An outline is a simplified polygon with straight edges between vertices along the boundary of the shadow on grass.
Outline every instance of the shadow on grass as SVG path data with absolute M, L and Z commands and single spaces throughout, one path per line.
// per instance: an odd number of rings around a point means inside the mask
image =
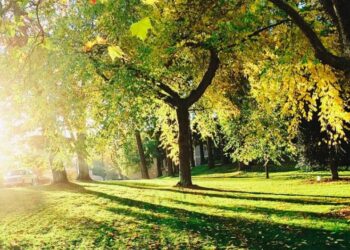
M 317 221 L 324 221 L 325 219 L 329 222 L 337 222 L 339 219 L 339 217 L 336 217 L 335 214 L 327 213 L 322 213 L 312 212 L 283 210 L 279 209 L 261 207 L 251 206 L 231 206 L 215 205 L 199 203 L 195 203 L 168 198 L 165 199 L 176 203 L 190 206 L 205 207 L 224 210 L 235 212 L 239 212 L 258 213 L 267 216 L 267 217 L 272 215 L 280 217 L 297 218 L 301 218 L 299 217 L 311 219 L 316 222 Z
M 294 226 L 288 226 L 279 224 L 262 222 L 252 220 L 236 218 L 229 218 L 217 215 L 209 215 L 178 208 L 169 207 L 112 195 L 96 191 L 86 190 L 85 193 L 110 200 L 118 205 L 126 206 L 131 208 L 125 208 L 113 205 L 108 210 L 115 213 L 133 217 L 138 221 L 149 224 L 153 224 L 169 228 L 176 232 L 185 232 L 190 235 L 194 235 L 199 234 L 203 240 L 205 239 L 215 246 L 221 249 L 228 246 L 241 247 L 252 249 L 280 249 L 287 248 L 310 249 L 348 249 L 350 246 L 350 232 L 332 232 L 325 230 L 312 229 Z M 264 211 L 267 213 L 274 211 Z
M 179 235 L 187 235 L 189 239 L 200 237 L 201 241 L 193 242 L 184 239 L 179 243 L 181 249 L 201 249 L 210 245 L 215 246 L 219 249 L 223 249 L 229 246 L 236 248 L 238 247 L 252 249 L 284 249 L 288 248 L 301 249 L 350 249 L 350 231 L 344 231 L 333 232 L 326 230 L 305 228 L 300 226 L 286 225 L 246 219 L 242 218 L 229 218 L 224 216 L 220 216 L 219 211 L 217 215 L 210 215 L 199 212 L 189 211 L 182 208 L 176 208 L 123 197 L 89 189 L 86 189 L 82 186 L 75 184 L 70 185 L 56 186 L 48 187 L 47 191 L 63 190 L 82 193 L 82 195 L 91 195 L 111 201 L 108 207 L 101 208 L 120 215 L 134 218 L 139 224 L 140 230 L 151 230 L 152 225 L 158 226 Z M 297 211 L 281 211 L 276 209 L 252 207 L 242 207 L 234 208 L 218 205 L 205 205 L 193 203 L 185 201 L 173 201 L 186 205 L 192 205 L 200 207 L 211 207 L 226 210 L 241 212 L 261 213 L 267 216 L 270 215 L 288 216 L 292 217 L 301 216 L 309 216 L 316 220 L 323 218 L 314 213 L 305 213 Z M 172 243 L 170 238 L 165 243 L 158 240 L 165 237 L 160 235 L 165 232 L 161 229 L 157 231 L 152 231 L 154 239 L 160 242 L 159 248 L 167 246 Z M 98 230 L 97 242 L 99 246 L 105 239 Z M 113 233 L 113 226 L 107 230 Z M 122 237 L 131 237 L 131 235 L 127 234 Z M 137 188 L 126 185 L 122 185 L 125 187 Z M 148 188 L 155 186 L 147 184 Z M 164 188 L 159 190 L 166 191 Z M 92 188 L 95 186 L 86 186 Z M 139 188 L 145 188 L 145 186 Z
M 306 195 L 290 194 L 255 192 L 241 191 L 225 190 L 210 188 L 199 188 L 195 190 L 188 189 L 174 188 L 162 188 L 161 186 L 145 184 L 140 185 L 133 183 L 109 183 L 106 185 L 112 185 L 138 189 L 153 190 L 186 194 L 209 197 L 218 198 L 240 199 L 247 200 L 266 201 L 277 202 L 294 203 L 306 205 L 350 205 L 350 197 L 328 196 Z M 261 195 L 284 196 L 290 196 L 294 197 L 300 196 L 305 198 L 300 198 L 264 197 Z M 201 190 L 206 191 L 210 191 L 219 192 L 221 193 L 210 193 L 196 192 Z M 331 201 L 326 201 L 323 198 L 335 199 Z M 106 183 L 100 183 L 104 185 Z

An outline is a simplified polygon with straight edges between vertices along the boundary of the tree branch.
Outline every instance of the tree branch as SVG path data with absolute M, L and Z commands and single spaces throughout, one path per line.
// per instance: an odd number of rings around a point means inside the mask
M 191 92 L 188 97 L 184 99 L 186 103 L 187 107 L 189 107 L 199 100 L 202 95 L 203 95 L 205 91 L 212 82 L 212 81 L 215 76 L 217 69 L 219 68 L 220 62 L 217 52 L 214 49 L 210 49 L 210 59 L 208 67 L 201 81 L 196 89 L 192 91 Z
M 284 19 L 275 23 L 261 28 L 253 32 L 245 37 L 246 38 L 241 39 L 239 43 L 232 44 L 220 49 L 220 51 L 221 51 L 233 48 L 238 45 L 245 42 L 245 41 L 259 35 L 261 33 L 265 31 L 278 26 L 286 23 L 292 21 L 289 19 Z
M 268 0 L 276 6 L 287 14 L 300 29 L 304 34 L 310 43 L 314 50 L 315 56 L 318 59 L 323 63 L 331 66 L 336 69 L 344 71 L 350 71 L 350 58 L 337 56 L 328 51 L 323 44 L 318 36 L 308 23 L 304 19 L 295 9 L 283 0 Z
M 127 64 L 123 64 L 128 70 L 133 71 L 137 74 L 137 76 L 147 81 L 150 81 L 155 85 L 161 90 L 165 92 L 167 94 L 165 94 L 158 90 L 155 90 L 158 96 L 164 101 L 169 104 L 173 106 L 177 106 L 181 98 L 180 98 L 179 94 L 167 85 L 151 76 L 145 73 L 141 70 L 132 65 Z
M 36 4 L 35 3 L 35 7 L 36 17 L 37 21 L 40 32 L 41 38 L 41 43 L 43 43 L 45 39 L 45 32 L 40 20 L 39 15 L 39 7 L 42 1 L 43 0 L 38 0 Z

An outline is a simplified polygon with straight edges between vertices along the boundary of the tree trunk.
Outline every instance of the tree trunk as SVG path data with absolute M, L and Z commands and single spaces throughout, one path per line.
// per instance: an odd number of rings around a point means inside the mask
M 89 170 L 88 165 L 86 162 L 86 158 L 87 154 L 86 149 L 86 145 L 85 138 L 86 138 L 84 134 L 79 134 L 78 137 L 77 149 L 78 163 L 78 171 L 79 171 L 78 175 L 77 180 L 84 181 L 90 181 L 92 180 L 89 174 Z
M 189 134 L 190 132 L 190 148 L 191 152 L 190 159 L 192 169 L 194 167 L 195 167 L 194 151 L 193 142 L 192 133 L 190 128 Z
M 162 155 L 158 155 L 156 160 L 157 168 L 157 177 L 161 177 L 162 175 L 163 159 L 164 158 L 160 156 Z
M 140 159 L 140 163 L 141 175 L 143 179 L 149 179 L 149 177 L 146 160 L 143 148 L 140 132 L 137 130 L 135 130 L 135 134 L 138 150 Z
M 200 165 L 204 165 L 205 164 L 205 160 L 204 147 L 203 143 L 200 139 L 199 141 L 200 157 Z
M 238 164 L 238 171 L 244 171 L 244 168 L 245 164 L 243 162 L 239 161 Z
M 67 175 L 65 170 L 54 170 L 53 168 L 52 172 L 53 178 L 53 184 L 62 183 L 68 183 L 68 180 Z
M 54 166 L 53 161 L 53 157 L 51 154 L 49 157 L 49 163 L 52 173 L 53 181 L 52 179 L 52 184 L 63 183 L 69 183 L 67 176 L 67 174 L 64 167 L 63 163 L 59 163 L 61 164 L 58 166 Z
M 341 179 L 339 177 L 338 169 L 338 166 L 335 160 L 332 159 L 330 163 L 330 168 L 332 176 L 332 180 L 337 180 Z
M 89 174 L 89 169 L 84 156 L 82 154 L 78 153 L 78 163 L 79 173 L 77 179 L 77 180 L 84 181 L 90 181 L 92 180 Z
M 176 110 L 179 129 L 178 143 L 179 147 L 179 164 L 180 162 L 179 171 L 179 175 L 180 179 L 177 185 L 183 187 L 192 187 L 191 169 L 190 158 L 191 154 L 190 135 L 190 127 L 189 112 L 188 107 L 179 105 Z
M 269 179 L 269 170 L 268 161 L 266 161 L 264 165 L 265 171 L 266 179 Z
M 167 172 L 168 176 L 174 177 L 174 171 L 173 167 L 172 160 L 169 156 L 169 150 L 166 150 L 166 158 Z
M 214 161 L 213 154 L 212 141 L 210 137 L 208 137 L 207 139 L 207 143 L 208 159 L 208 166 L 209 168 L 213 168 L 215 166 Z
M 333 8 L 338 21 L 338 25 L 337 27 L 341 37 L 341 42 L 343 46 L 344 52 L 344 53 L 348 58 L 350 55 L 350 14 L 349 16 L 350 10 L 350 1 L 348 0 L 334 0 L 332 1 L 333 5 Z
M 179 175 L 179 164 L 172 163 L 174 171 L 175 176 L 176 175 Z

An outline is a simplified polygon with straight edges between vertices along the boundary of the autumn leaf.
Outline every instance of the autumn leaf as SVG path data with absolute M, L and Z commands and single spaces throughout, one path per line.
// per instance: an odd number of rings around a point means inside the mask
M 124 54 L 120 47 L 115 45 L 113 45 L 108 47 L 108 53 L 112 60 L 113 61 L 117 58 L 122 58 Z
M 94 46 L 96 45 L 96 41 L 89 41 L 85 43 L 83 50 L 86 52 L 87 52 L 91 51 Z
M 102 37 L 98 36 L 97 35 L 95 42 L 96 40 L 96 44 L 103 45 L 107 43 L 106 39 Z
M 148 31 L 153 29 L 153 27 L 152 25 L 149 17 L 146 17 L 135 23 L 131 25 L 130 30 L 133 36 L 135 36 L 139 38 L 143 41 L 147 38 Z
M 143 0 L 142 2 L 149 5 L 153 5 L 155 3 L 159 1 L 157 0 Z

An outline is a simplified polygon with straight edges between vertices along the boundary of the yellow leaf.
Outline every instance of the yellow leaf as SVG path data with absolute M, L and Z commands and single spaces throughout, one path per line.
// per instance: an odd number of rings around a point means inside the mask
M 147 4 L 152 5 L 157 2 L 159 1 L 157 0 L 142 0 L 143 3 Z
M 122 58 L 124 54 L 120 47 L 115 45 L 113 45 L 108 47 L 108 53 L 111 58 L 113 61 L 117 58 Z
M 96 41 L 88 41 L 86 44 L 85 42 L 84 51 L 91 51 L 91 49 L 92 49 L 95 44 L 96 46 Z
M 96 44 L 98 44 L 103 45 L 107 43 L 106 39 L 103 38 L 99 36 L 97 36 L 96 39 Z
M 146 17 L 135 23 L 131 25 L 130 30 L 133 36 L 135 36 L 139 38 L 143 41 L 146 39 L 148 32 L 148 31 L 153 29 L 153 27 L 152 25 L 149 17 Z

